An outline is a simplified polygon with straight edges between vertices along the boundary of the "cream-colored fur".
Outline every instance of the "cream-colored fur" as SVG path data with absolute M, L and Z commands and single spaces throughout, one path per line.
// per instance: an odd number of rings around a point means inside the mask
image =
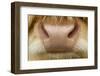
M 88 38 L 87 34 L 88 36 L 87 31 L 88 31 L 87 18 L 85 18 L 85 17 L 81 19 L 82 18 L 74 17 L 62 17 L 54 16 L 56 17 L 51 16 L 53 17 L 47 16 L 29 16 L 29 25 L 28 23 L 29 30 L 28 35 L 29 33 L 28 37 L 29 35 L 29 41 L 28 39 L 29 43 L 28 58 L 30 60 L 44 60 L 59 59 L 68 59 L 83 58 L 87 58 L 88 56 L 87 51 L 88 53 L 88 40 L 87 36 Z M 60 53 L 48 53 L 45 48 L 42 42 L 37 29 L 38 25 L 40 26 L 40 23 L 43 22 L 43 23 L 56 24 L 58 19 L 60 21 L 62 22 L 59 24 L 65 24 L 74 23 L 72 22 L 76 20 L 74 19 L 78 19 L 79 21 L 80 27 L 80 31 L 78 39 L 76 43 L 72 49 L 73 50 L 72 52 Z M 55 22 L 52 22 L 53 21 Z

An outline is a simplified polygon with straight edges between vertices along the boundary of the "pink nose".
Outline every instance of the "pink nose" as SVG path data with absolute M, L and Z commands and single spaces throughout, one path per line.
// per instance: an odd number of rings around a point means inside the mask
M 71 52 L 72 47 L 74 46 L 78 38 L 79 34 L 79 25 L 77 24 L 63 25 L 55 25 L 43 24 L 43 26 L 42 24 L 40 28 L 39 26 L 39 31 L 41 39 L 43 42 L 44 46 L 47 51 L 48 52 L 52 53 L 67 52 Z

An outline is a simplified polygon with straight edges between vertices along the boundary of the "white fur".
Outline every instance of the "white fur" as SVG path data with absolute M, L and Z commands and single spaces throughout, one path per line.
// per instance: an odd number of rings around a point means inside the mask
M 36 39 L 30 44 L 29 45 L 29 52 L 33 53 L 34 54 L 40 53 L 43 52 L 41 53 L 45 52 L 46 52 L 46 51 L 40 39 Z

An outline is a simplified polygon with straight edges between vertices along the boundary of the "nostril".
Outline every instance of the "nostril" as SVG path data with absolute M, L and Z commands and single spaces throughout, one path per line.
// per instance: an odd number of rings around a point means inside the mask
M 41 32 L 41 34 L 47 38 L 49 37 L 49 35 L 45 28 L 44 29 L 44 25 L 41 25 L 42 34 Z
M 69 31 L 68 38 L 72 38 L 75 34 L 76 35 L 79 29 L 79 26 L 77 25 L 75 25 L 73 29 L 72 29 L 70 33 Z

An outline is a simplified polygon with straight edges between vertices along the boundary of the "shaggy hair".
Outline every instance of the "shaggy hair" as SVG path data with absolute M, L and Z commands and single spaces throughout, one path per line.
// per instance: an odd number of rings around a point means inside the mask
M 36 15 L 38 16 L 34 15 L 36 16 L 32 15 L 29 15 L 28 20 L 28 33 L 29 41 L 28 39 L 29 44 L 28 59 L 31 60 L 45 60 L 60 59 L 70 59 L 83 58 L 87 58 L 88 56 L 87 50 L 88 46 L 87 43 L 88 45 L 87 31 L 88 27 L 87 23 L 88 25 L 87 21 L 88 23 L 87 19 L 88 21 L 87 17 L 75 17 L 59 16 L 42 16 Z M 40 27 L 41 23 L 44 24 L 57 25 L 61 25 L 61 26 L 75 23 L 75 22 L 77 19 L 80 25 L 80 30 L 81 28 L 79 35 L 79 37 L 76 44 L 75 45 L 72 49 L 73 50 L 72 52 L 60 53 L 48 53 L 45 48 L 42 42 L 37 29 L 36 29 L 39 24 Z

